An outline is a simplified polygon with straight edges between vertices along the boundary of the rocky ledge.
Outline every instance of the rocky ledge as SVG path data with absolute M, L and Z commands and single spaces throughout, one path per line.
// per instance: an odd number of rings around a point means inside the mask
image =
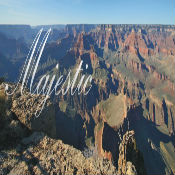
M 0 151 L 0 174 L 18 175 L 29 174 L 70 174 L 68 175 L 75 174 L 82 174 L 80 175 L 87 174 L 117 174 L 116 168 L 112 164 L 110 161 L 101 158 L 95 157 L 85 158 L 82 153 L 82 152 L 76 149 L 69 145 L 64 144 L 61 140 L 52 139 L 47 136 L 43 133 L 39 132 L 34 132 L 33 134 L 25 138 L 18 144 L 16 148 L 9 151 Z

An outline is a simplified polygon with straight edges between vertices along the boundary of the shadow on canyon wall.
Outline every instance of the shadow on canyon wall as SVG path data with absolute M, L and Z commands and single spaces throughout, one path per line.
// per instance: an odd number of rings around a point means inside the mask
M 171 142 L 172 142 L 173 139 L 172 136 L 169 136 L 159 131 L 156 127 L 155 123 L 144 118 L 143 115 L 143 109 L 141 105 L 133 109 L 131 109 L 128 113 L 128 117 L 130 125 L 130 129 L 135 131 L 135 135 L 137 144 L 139 149 L 143 154 L 144 160 L 145 163 L 144 163 L 148 174 L 166 174 L 165 169 L 166 166 L 162 156 L 160 154 L 160 142 L 166 143 Z M 150 140 L 153 141 L 154 146 L 152 145 L 151 144 Z

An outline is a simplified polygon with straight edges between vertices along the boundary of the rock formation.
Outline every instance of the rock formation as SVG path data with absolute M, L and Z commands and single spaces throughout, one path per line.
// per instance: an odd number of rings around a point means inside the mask
M 119 151 L 118 168 L 118 173 L 122 175 L 129 175 L 146 174 L 146 169 L 145 171 L 143 157 L 137 147 L 135 138 L 134 137 L 134 131 L 127 131 L 125 135 L 123 135 L 123 138 L 121 144 L 120 142 Z
M 87 174 L 117 174 L 116 168 L 112 164 L 112 163 L 106 160 L 99 158 L 85 158 L 81 152 L 71 146 L 65 144 L 60 140 L 55 140 L 50 138 L 44 134 L 38 132 L 34 132 L 31 136 L 24 138 L 17 146 L 16 150 L 12 150 L 8 152 L 0 152 L 0 173 L 3 174 L 15 175 L 32 174 L 82 174 L 80 175 Z

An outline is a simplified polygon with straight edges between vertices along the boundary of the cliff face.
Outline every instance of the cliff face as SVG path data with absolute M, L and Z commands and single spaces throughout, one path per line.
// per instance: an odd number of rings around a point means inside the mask
M 73 104 L 73 108 L 80 104 L 78 108 L 81 112 L 82 118 L 84 115 L 83 111 L 86 110 L 90 120 L 94 120 L 95 124 L 95 127 L 85 127 L 90 129 L 86 131 L 88 138 L 88 132 L 90 132 L 89 137 L 93 135 L 99 154 L 100 155 L 114 161 L 119 158 L 114 157 L 119 151 L 118 149 L 119 145 L 115 142 L 118 140 L 118 136 L 109 139 L 107 135 L 116 135 L 120 127 L 125 127 L 124 119 L 130 115 L 130 110 L 133 110 L 136 115 L 131 120 L 139 121 L 143 116 L 148 122 L 152 122 L 158 130 L 166 130 L 167 137 L 171 145 L 166 150 L 171 150 L 173 146 L 174 124 L 174 103 L 174 79 L 173 74 L 174 56 L 174 28 L 170 26 L 100 26 L 94 30 L 87 33 L 79 33 L 75 42 L 73 49 L 77 54 L 79 59 L 81 59 L 91 65 L 92 69 L 88 72 L 93 72 L 94 84 L 91 94 L 93 98 L 89 96 L 80 98 L 80 100 Z M 163 159 L 159 162 L 157 162 L 157 166 L 163 165 L 168 168 L 169 161 L 164 150 L 160 153 L 156 152 L 156 159 Z M 149 163 L 145 163 L 146 168 L 149 173 L 153 172 L 158 173 L 166 173 L 164 169 L 154 169 Z M 125 109 L 121 103 L 116 103 L 115 98 L 111 100 L 111 95 L 119 96 L 121 97 L 120 102 L 124 101 Z M 137 146 L 143 151 L 144 146 L 143 146 L 138 138 L 138 133 L 139 131 L 134 128 L 137 136 L 136 139 L 139 145 Z M 161 149 L 159 140 L 157 144 L 156 136 L 152 140 L 155 145 Z M 167 170 L 169 172 L 173 172 L 174 168 L 172 167 Z M 143 112 L 137 110 L 141 104 Z M 174 154 L 172 151 L 170 156 L 172 159 Z M 147 162 L 152 158 L 148 156 Z M 115 124 L 117 120 L 120 124 Z M 94 136 L 92 133 L 92 128 L 94 131 Z M 148 134 L 148 141 L 150 136 L 149 134 Z M 116 146 L 108 146 L 112 144 Z M 113 105 L 117 107 L 112 108 Z M 127 130 L 125 129 L 122 134 Z M 118 112 L 121 114 L 118 116 Z M 164 144 L 166 144 L 164 139 Z
M 121 144 L 120 142 L 119 151 L 118 168 L 118 173 L 121 174 L 127 175 L 132 174 L 146 174 L 146 171 L 144 167 L 144 162 L 142 154 L 140 152 L 137 147 L 136 141 L 134 135 L 134 131 L 128 131 L 130 132 L 126 132 L 125 136 L 124 134 L 123 137 Z
M 98 37 L 97 43 L 98 42 L 99 47 L 104 47 L 115 50 L 119 50 L 120 48 L 125 52 L 129 52 L 133 54 L 141 54 L 141 56 L 145 57 L 152 56 L 158 54 L 162 54 L 167 56 L 174 55 L 174 31 L 174 26 L 164 26 L 139 25 L 102 25 L 96 28 L 98 30 L 93 33 L 93 37 Z
M 20 93 L 20 89 L 19 89 L 11 96 L 6 95 L 5 92 L 5 88 L 4 84 L 0 84 L 0 96 L 1 115 L 0 114 L 1 125 L 0 130 L 1 128 L 1 144 L 2 142 L 1 148 L 4 144 L 7 148 L 10 147 L 16 144 L 19 140 L 34 131 L 40 131 L 44 132 L 50 136 L 50 137 L 55 138 L 56 136 L 56 128 L 55 123 L 56 123 L 55 119 L 56 111 L 53 104 L 49 99 L 46 103 L 46 107 L 44 111 L 40 117 L 36 118 L 35 113 L 36 111 L 41 109 L 41 102 L 43 98 L 42 96 L 35 95 L 31 95 L 26 89 L 23 95 L 23 97 Z M 14 89 L 15 85 L 10 84 L 8 88 Z

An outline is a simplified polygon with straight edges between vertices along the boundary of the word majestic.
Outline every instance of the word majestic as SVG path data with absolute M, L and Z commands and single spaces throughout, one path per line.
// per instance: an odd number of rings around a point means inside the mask
M 20 87 L 21 89 L 21 95 L 23 95 L 24 89 L 28 84 L 29 78 L 30 80 L 29 88 L 32 95 L 36 94 L 41 95 L 39 94 L 44 95 L 44 99 L 41 103 L 42 107 L 40 111 L 36 111 L 35 116 L 38 117 L 41 113 L 47 100 L 53 93 L 56 95 L 62 94 L 63 95 L 67 94 L 70 89 L 70 95 L 74 95 L 77 92 L 79 96 L 82 92 L 85 96 L 86 95 L 88 94 L 92 86 L 91 83 L 92 79 L 92 77 L 90 74 L 85 80 L 85 76 L 83 73 L 79 81 L 79 83 L 77 79 L 80 73 L 83 69 L 82 68 L 83 61 L 81 61 L 77 68 L 73 78 L 71 82 L 71 72 L 70 70 L 65 80 L 62 74 L 56 81 L 56 76 L 55 74 L 51 76 L 47 74 L 43 75 L 35 87 L 35 89 L 32 88 L 35 77 L 37 70 L 46 42 L 51 31 L 51 29 L 48 30 L 44 36 L 39 46 L 37 52 L 36 50 L 40 37 L 42 33 L 43 29 L 41 29 L 36 36 L 33 42 L 28 54 L 21 74 L 18 82 L 15 88 L 12 92 L 9 92 L 9 89 L 7 84 L 5 90 L 7 95 L 11 95 L 16 91 L 21 81 L 22 83 Z M 58 63 L 56 66 L 56 71 L 58 68 Z M 86 68 L 87 70 L 88 66 L 86 63 Z M 87 84 L 90 84 L 90 86 L 87 86 Z M 77 85 L 76 87 L 74 86 Z

